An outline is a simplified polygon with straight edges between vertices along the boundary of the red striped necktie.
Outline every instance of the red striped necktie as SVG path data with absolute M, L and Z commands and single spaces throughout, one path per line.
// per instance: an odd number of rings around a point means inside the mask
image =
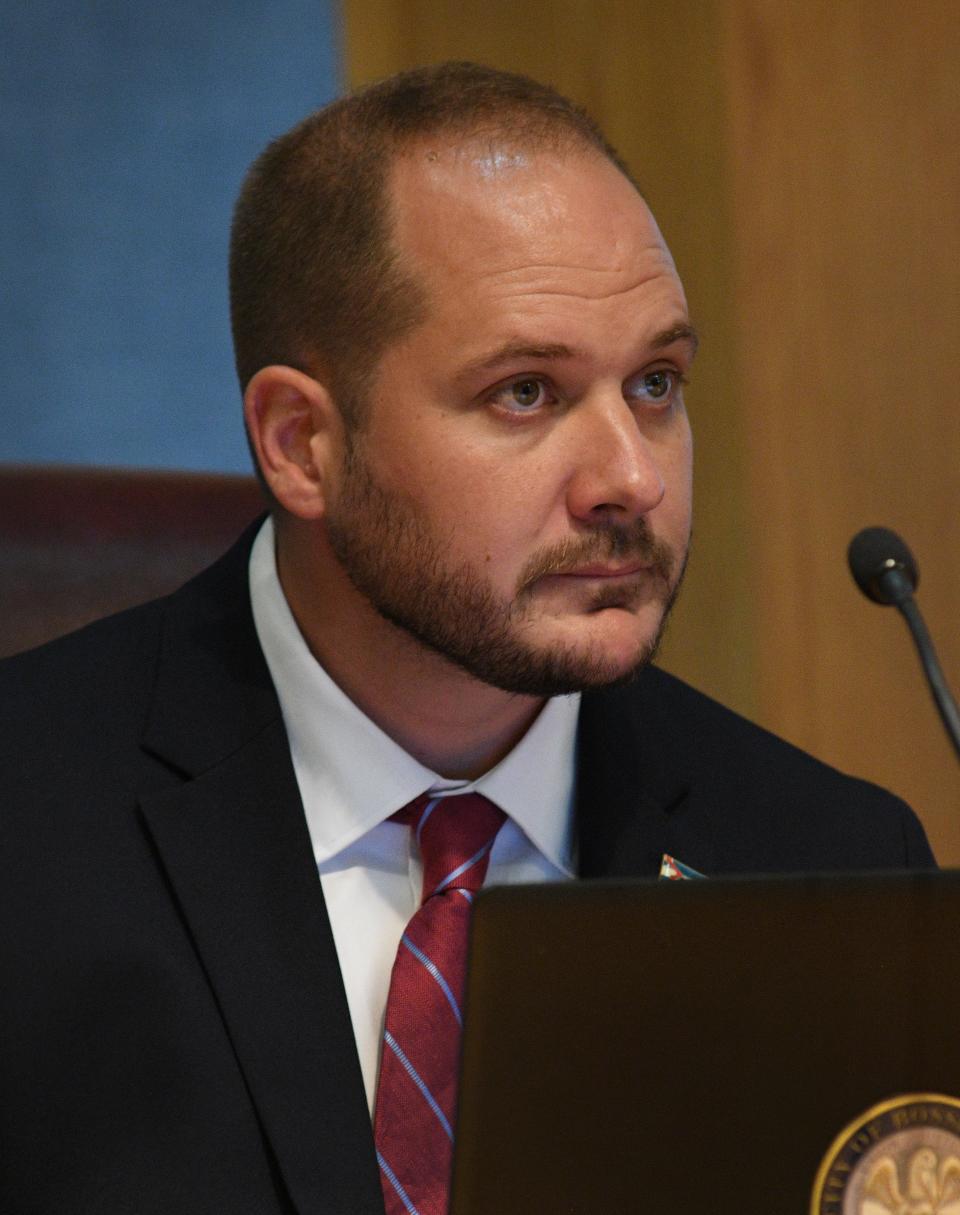
M 486 874 L 491 846 L 505 817 L 502 811 L 478 793 L 435 798 L 423 795 L 392 817 L 411 826 L 422 857 L 424 873 L 421 906 L 409 922 L 400 943 L 391 978 L 375 1110 L 374 1132 L 387 1215 L 447 1215 L 451 1172 L 470 905 Z

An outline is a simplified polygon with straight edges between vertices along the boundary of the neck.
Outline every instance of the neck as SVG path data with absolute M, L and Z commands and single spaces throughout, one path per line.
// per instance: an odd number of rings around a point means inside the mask
M 313 656 L 350 699 L 393 740 L 426 767 L 449 779 L 476 779 L 506 755 L 524 735 L 544 705 L 543 699 L 509 693 L 481 682 L 382 617 L 350 583 L 337 562 L 323 562 L 322 572 L 300 552 L 294 560 L 286 537 L 277 532 L 277 564 L 281 585 L 295 620 Z

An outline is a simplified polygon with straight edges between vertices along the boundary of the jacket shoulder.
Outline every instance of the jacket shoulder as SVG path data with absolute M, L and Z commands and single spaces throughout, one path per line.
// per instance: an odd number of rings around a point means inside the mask
M 666 749 L 669 758 L 682 759 L 689 771 L 708 771 L 717 778 L 726 773 L 749 773 L 753 781 L 770 781 L 778 785 L 790 780 L 811 782 L 832 790 L 850 785 L 882 795 L 885 800 L 892 796 L 877 786 L 848 776 L 658 667 L 648 667 L 636 684 L 610 691 L 611 705 L 619 698 L 618 708 L 627 712 L 635 724 L 656 737 L 659 746 Z
M 106 617 L 39 647 L 0 661 L 0 738 L 19 740 L 32 734 L 50 740 L 57 735 L 81 740 L 107 720 L 142 727 L 142 720 L 132 721 L 155 680 L 165 630 L 173 632 L 188 652 L 226 646 L 236 636 L 241 648 L 256 649 L 247 586 L 248 553 L 263 519 L 257 519 L 218 561 L 169 595 Z
M 157 659 L 163 612 L 161 600 L 106 618 L 30 651 L 0 661 L 0 767 L 5 780 L 34 790 L 65 769 L 78 773 L 98 756 L 102 763 L 106 756 L 135 741 L 142 729 Z
M 586 750 L 594 751 L 602 735 L 608 764 L 615 762 L 614 755 L 631 755 L 636 778 L 664 807 L 683 801 L 685 814 L 700 817 L 715 842 L 716 851 L 731 872 L 743 868 L 762 870 L 928 866 L 934 862 L 922 827 L 913 811 L 899 798 L 873 783 L 844 774 L 657 667 L 648 667 L 635 683 L 585 697 Z

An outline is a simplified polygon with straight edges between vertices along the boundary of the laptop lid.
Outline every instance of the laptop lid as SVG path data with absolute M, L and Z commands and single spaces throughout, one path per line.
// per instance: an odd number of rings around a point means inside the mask
M 489 889 L 477 899 L 473 925 L 451 1215 L 618 1215 L 621 1211 L 681 1215 L 886 1215 L 960 1215 L 960 872 L 662 882 L 589 882 Z

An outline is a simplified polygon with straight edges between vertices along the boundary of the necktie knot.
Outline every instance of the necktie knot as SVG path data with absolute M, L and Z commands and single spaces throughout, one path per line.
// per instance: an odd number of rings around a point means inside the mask
M 394 820 L 410 824 L 421 855 L 424 870 L 422 902 L 446 890 L 458 889 L 473 894 L 480 889 L 487 872 L 490 851 L 496 836 L 505 819 L 504 812 L 480 794 L 471 793 L 438 797 L 424 794 L 395 815 Z

